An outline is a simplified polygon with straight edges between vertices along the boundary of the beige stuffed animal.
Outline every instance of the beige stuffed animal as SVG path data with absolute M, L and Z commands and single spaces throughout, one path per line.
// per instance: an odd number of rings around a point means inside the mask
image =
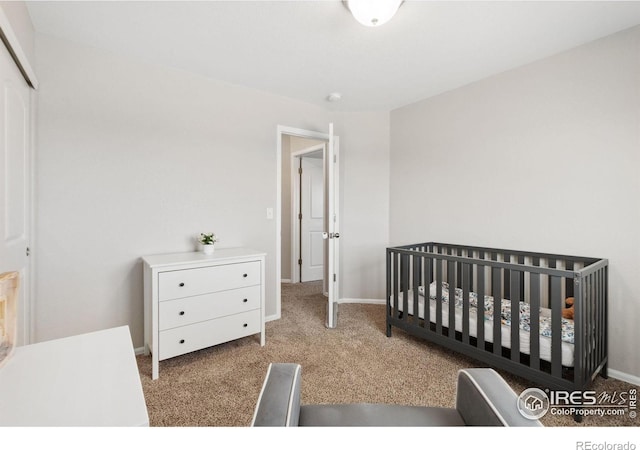
M 565 307 L 562 311 L 562 317 L 566 319 L 573 320 L 574 318 L 574 297 L 568 297 L 565 301 Z

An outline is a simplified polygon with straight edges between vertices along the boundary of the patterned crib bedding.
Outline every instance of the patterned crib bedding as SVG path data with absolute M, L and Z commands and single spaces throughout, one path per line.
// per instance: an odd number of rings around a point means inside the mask
M 551 338 L 551 324 L 550 309 L 540 307 L 539 325 L 540 335 Z M 521 301 L 519 304 L 519 326 L 522 331 L 530 332 L 530 304 Z M 573 320 L 562 318 L 562 341 L 572 344 L 574 343 L 574 324 Z M 501 304 L 501 323 L 507 326 L 511 326 L 511 301 L 506 299 L 502 299 Z M 494 304 L 494 297 L 486 295 L 484 297 L 484 314 L 485 320 L 493 320 Z M 461 288 L 455 288 L 455 298 L 454 305 L 459 308 L 463 308 L 463 292 Z M 478 300 L 478 294 L 474 292 L 469 292 L 469 299 L 470 311 L 477 310 Z M 444 304 L 449 302 L 449 284 L 446 282 L 442 282 L 442 291 L 441 300 Z M 435 281 L 430 286 L 430 300 L 436 300 L 437 286 Z M 424 296 L 424 286 L 418 287 L 419 295 Z

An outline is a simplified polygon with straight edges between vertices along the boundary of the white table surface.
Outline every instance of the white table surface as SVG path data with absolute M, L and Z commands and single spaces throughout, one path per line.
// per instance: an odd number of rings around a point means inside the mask
M 128 325 L 104 330 L 15 348 L 12 358 L 0 369 L 0 426 L 149 426 L 149 419 Z

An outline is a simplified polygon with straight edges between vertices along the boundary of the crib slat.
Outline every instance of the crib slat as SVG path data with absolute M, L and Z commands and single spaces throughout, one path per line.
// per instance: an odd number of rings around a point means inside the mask
M 485 351 L 485 322 L 484 318 L 485 310 L 484 306 L 485 286 L 485 275 L 484 266 L 480 265 L 477 265 L 477 274 L 476 274 L 478 302 L 477 309 L 477 316 L 476 320 L 477 326 L 477 347 Z
M 400 306 L 399 301 L 400 303 L 399 294 L 399 279 L 398 281 L 399 273 L 399 254 L 395 252 L 392 256 L 393 276 L 392 280 L 393 288 L 393 297 L 394 301 L 393 312 L 393 317 L 397 319 Z
M 584 372 L 586 377 L 588 373 L 592 373 L 597 368 L 600 361 L 600 343 L 598 337 L 598 329 L 587 326 L 588 322 L 598 324 L 598 294 L 600 287 L 598 272 L 596 272 L 586 276 L 589 279 L 587 295 L 586 293 L 588 307 L 584 309 L 581 324 L 581 333 L 586 336 L 584 342 L 582 343 L 584 347 L 583 352 L 589 356 L 589 365 L 585 364 Z
M 599 287 L 597 294 L 598 295 L 599 319 L 597 322 L 597 336 L 599 347 L 599 360 L 603 362 L 607 355 L 607 350 L 606 343 L 607 337 L 606 332 L 607 328 L 606 317 L 607 300 L 606 293 L 606 282 L 607 276 L 606 274 L 607 268 L 605 267 L 598 271 Z
M 600 351 L 597 337 L 598 333 L 598 321 L 597 298 L 599 287 L 599 281 L 598 272 L 589 275 L 591 291 L 590 289 L 589 307 L 585 312 L 585 316 L 582 321 L 583 324 L 591 322 L 595 324 L 595 327 L 591 328 L 582 328 L 584 334 L 588 335 L 587 336 L 586 342 L 594 342 L 591 346 L 587 347 L 590 356 L 589 365 L 589 372 L 593 372 L 597 367 L 600 361 L 599 356 Z
M 604 331 L 606 327 L 604 308 L 605 306 L 604 292 L 605 278 L 605 268 L 602 268 L 594 274 L 597 280 L 597 286 L 594 300 L 597 308 L 595 313 L 596 317 L 594 318 L 595 326 L 594 332 L 597 346 L 597 365 L 600 365 L 606 359 L 606 348 L 604 348 Z
M 462 328 L 462 339 L 463 343 L 468 344 L 469 342 L 469 301 L 470 279 L 470 264 L 463 264 L 462 275 L 463 303 Z
M 581 300 L 582 308 L 580 313 L 576 310 L 576 316 L 580 315 L 580 323 L 579 328 L 585 337 L 584 342 L 582 342 L 583 364 L 582 372 L 583 376 L 582 381 L 587 375 L 595 370 L 600 360 L 599 356 L 600 352 L 600 343 L 598 337 L 598 330 L 597 325 L 599 320 L 597 296 L 598 296 L 599 284 L 598 271 L 582 278 L 581 283 L 585 285 L 585 292 Z M 597 324 L 595 330 L 590 327 L 585 327 L 588 322 Z M 588 345 L 589 341 L 593 344 Z M 578 318 L 576 317 L 576 323 Z
M 602 321 L 601 296 L 600 298 L 601 290 L 601 286 L 602 280 L 601 271 L 598 271 L 593 275 L 596 281 L 596 286 L 594 294 L 595 311 L 594 318 L 595 328 L 594 332 L 595 336 L 595 348 L 597 359 L 596 363 L 599 364 L 603 359 L 602 342 L 601 333 Z
M 493 307 L 493 353 L 500 356 L 502 353 L 501 330 L 501 304 L 502 300 L 501 283 L 501 269 L 497 268 L 492 268 L 492 292 L 494 304 Z
M 600 360 L 603 361 L 607 358 L 607 323 L 606 319 L 607 315 L 607 267 L 604 267 L 598 271 L 600 283 L 600 289 L 598 293 L 598 302 L 600 309 L 600 320 L 598 326 L 599 328 L 598 341 L 600 345 Z
M 607 322 L 608 312 L 608 267 L 603 267 L 602 272 L 603 277 L 602 282 L 602 303 L 604 314 L 604 318 L 602 326 L 603 332 L 603 350 L 606 357 L 608 345 L 608 326 Z
M 555 377 L 561 378 L 562 374 L 562 325 L 561 320 L 562 318 L 561 311 L 564 301 L 561 297 L 561 278 L 556 276 L 550 276 L 550 286 L 551 294 L 550 298 L 551 308 L 552 329 L 551 344 L 551 374 Z
M 432 277 L 432 258 L 425 258 L 424 265 L 424 295 L 423 299 L 424 311 L 424 325 L 427 330 L 430 330 L 431 317 L 430 316 L 430 285 Z
M 582 327 L 585 323 L 589 323 L 591 317 L 593 302 L 597 286 L 592 273 L 583 278 L 583 281 L 586 285 L 586 294 L 582 300 L 580 310 L 576 314 L 574 325 L 574 331 L 581 330 L 581 334 L 585 336 L 583 343 L 583 351 L 584 355 L 583 362 L 582 379 L 584 379 L 585 375 L 592 372 L 595 368 L 594 363 L 595 349 L 592 341 L 593 333 L 591 329 Z
M 412 282 L 413 302 L 413 321 L 414 325 L 418 326 L 420 318 L 419 317 L 419 297 L 418 299 L 420 282 L 421 266 L 421 258 L 414 255 L 412 256 L 413 264 L 413 278 Z
M 400 270 L 402 275 L 401 284 L 403 306 L 402 307 L 403 314 L 402 319 L 403 321 L 408 322 L 409 311 L 408 310 L 408 301 L 409 279 L 409 254 L 401 254 L 401 266 Z
M 590 315 L 585 318 L 584 322 L 592 321 L 595 325 L 589 333 L 590 339 L 594 342 L 592 347 L 593 359 L 592 365 L 593 367 L 593 372 L 597 367 L 601 361 L 600 354 L 600 349 L 598 335 L 598 318 L 599 314 L 598 305 L 598 300 L 599 284 L 600 280 L 598 271 L 590 276 L 593 281 L 593 296 L 591 300 L 591 310 Z
M 575 288 L 574 290 L 575 284 L 575 279 L 570 278 L 566 278 L 565 281 L 565 286 L 566 292 L 565 297 L 576 297 Z M 574 261 L 568 260 L 569 261 L 565 261 L 565 266 L 566 270 L 570 271 L 574 271 Z
M 585 343 L 592 342 L 592 345 L 588 346 L 587 349 L 589 356 L 589 365 L 588 370 L 590 374 L 596 369 L 600 359 L 598 357 L 599 351 L 597 339 L 597 294 L 599 287 L 598 272 L 588 275 L 590 289 L 588 302 L 588 306 L 583 317 L 581 322 L 582 324 L 591 323 L 596 323 L 595 327 L 582 328 L 582 332 L 587 336 Z
M 589 281 L 589 297 L 587 302 L 587 307 L 584 312 L 581 322 L 583 325 L 587 323 L 596 323 L 596 301 L 598 286 L 597 272 L 592 274 L 588 275 Z M 598 364 L 598 351 L 596 339 L 597 333 L 597 329 L 582 326 L 582 333 L 587 336 L 585 342 L 587 343 L 591 342 L 593 344 L 586 347 L 589 356 L 588 361 L 588 373 L 592 373 L 596 368 Z
M 579 330 L 583 330 L 582 325 L 584 322 L 583 314 L 584 308 L 583 306 L 589 297 L 589 276 L 577 278 L 574 281 L 575 288 L 574 289 L 574 347 L 574 381 L 579 385 L 583 382 L 588 371 L 587 366 L 585 363 L 586 359 L 587 348 L 584 344 L 582 339 L 578 338 L 579 334 Z
M 389 298 L 390 297 L 392 292 L 391 287 L 391 256 L 393 252 L 391 250 L 387 249 L 385 257 L 386 257 L 386 264 L 385 268 L 386 274 L 386 288 L 387 298 Z M 387 305 L 390 305 L 389 301 Z
M 455 339 L 455 334 L 456 332 L 455 325 L 456 285 L 457 287 L 456 276 L 456 263 L 452 261 L 448 261 L 448 273 L 449 291 L 448 314 L 448 337 Z
M 608 334 L 608 326 L 607 322 L 608 312 L 608 267 L 604 267 L 601 271 L 602 275 L 602 288 L 601 297 L 603 312 L 603 318 L 602 329 L 603 335 L 602 342 L 604 354 L 604 358 L 607 356 Z
M 525 302 L 528 300 L 525 296 L 525 292 L 526 284 L 525 282 L 527 270 L 519 272 L 518 271 L 520 278 L 520 300 Z M 520 256 L 519 255 L 518 260 L 519 265 L 525 265 L 525 258 L 524 256 Z
M 435 259 L 436 269 L 436 328 L 436 334 L 442 334 L 442 275 L 442 270 L 443 260 L 439 259 Z
M 597 325 L 595 336 L 598 343 L 598 365 L 606 360 L 607 355 L 606 340 L 606 332 L 607 328 L 606 317 L 606 272 L 607 268 L 603 266 L 596 274 L 598 282 L 598 288 L 596 291 L 596 304 L 598 305 L 597 316 L 595 319 Z
M 459 283 L 460 283 L 461 275 L 460 275 L 462 270 L 461 266 L 461 262 L 458 260 L 459 261 L 455 263 L 455 272 L 457 279 L 458 283 L 454 286 L 457 287 L 461 287 Z M 460 257 L 462 254 L 462 250 L 459 248 L 452 250 L 451 254 Z
M 530 328 L 530 367 L 536 370 L 540 370 L 540 288 L 540 274 L 536 273 L 530 273 L 530 309 L 531 313 Z
M 503 291 L 506 295 L 511 292 L 511 270 L 506 268 L 503 272 Z M 511 262 L 511 255 L 507 253 L 506 252 L 503 256 L 503 258 L 504 262 L 509 263 Z
M 469 278 L 469 286 L 470 290 L 474 290 L 475 281 L 474 276 L 474 271 L 470 269 Z M 474 256 L 474 252 L 472 248 L 468 248 L 467 251 L 467 257 L 471 258 Z
M 516 271 L 510 270 L 510 279 L 511 315 L 511 360 L 518 362 L 520 361 L 520 313 L 519 314 L 520 306 L 520 273 Z
M 387 336 L 390 337 L 391 335 L 391 326 L 389 322 L 389 317 L 393 317 L 393 309 L 391 303 L 391 297 L 397 302 L 397 297 L 392 297 L 392 288 L 391 284 L 392 268 L 392 256 L 393 252 L 387 248 L 386 255 L 386 292 L 387 298 L 386 305 L 387 323 L 386 328 Z

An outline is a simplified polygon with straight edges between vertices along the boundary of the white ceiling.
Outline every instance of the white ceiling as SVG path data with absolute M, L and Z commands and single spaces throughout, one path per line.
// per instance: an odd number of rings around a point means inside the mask
M 633 26 L 640 24 L 640 1 L 548 1 L 532 2 L 510 1 L 405 1 L 392 21 L 378 28 L 363 27 L 354 20 L 341 1 L 235 1 L 70 1 L 27 2 L 28 8 L 36 31 L 119 53 L 152 63 L 170 66 L 231 83 L 250 87 L 341 111 L 390 110 L 548 56 Z M 330 103 L 325 100 L 330 92 L 341 92 L 342 101 Z

